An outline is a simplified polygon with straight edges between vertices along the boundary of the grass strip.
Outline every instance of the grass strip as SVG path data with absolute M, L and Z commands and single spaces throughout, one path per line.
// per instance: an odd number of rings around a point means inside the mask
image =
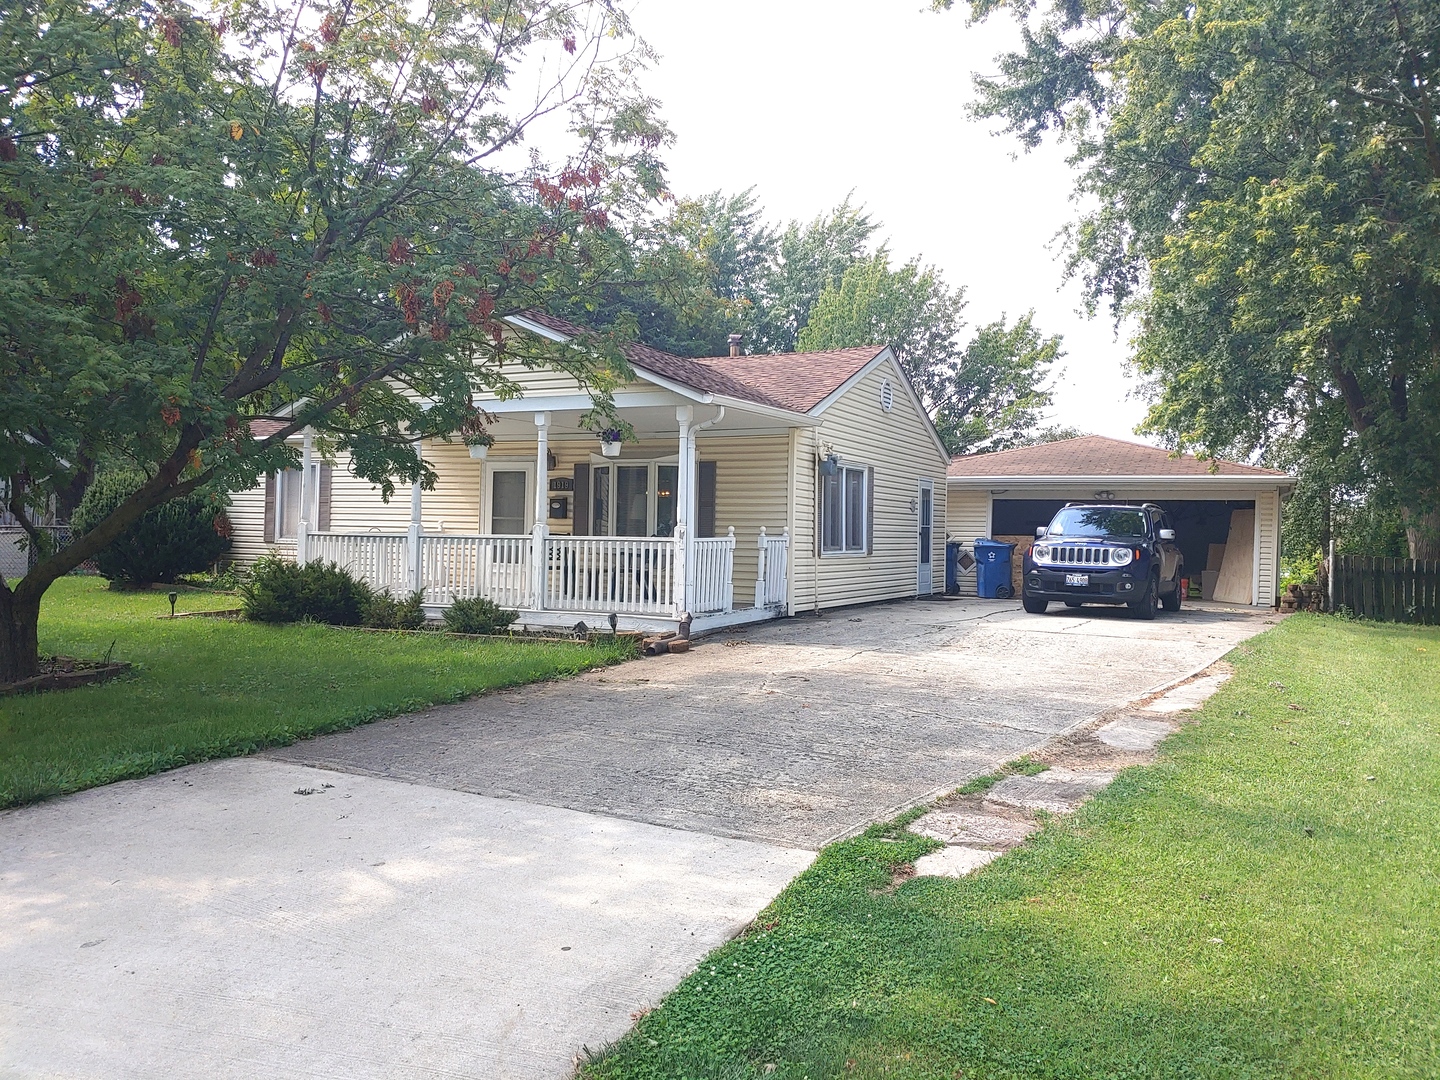
M 581 1068 L 590 1080 L 722 1080 L 876 1077 L 932 1080 L 1370 1078 L 1440 1076 L 1440 645 L 1440 631 L 1298 615 L 1231 654 L 1237 674 L 1164 748 L 1156 764 L 1129 770 L 1071 819 L 1054 819 L 1030 842 L 966 879 L 920 878 L 895 886 L 894 870 L 939 845 L 889 824 L 831 846 L 755 922 L 752 932 L 716 951 L 622 1041 Z
M 164 592 L 113 592 L 96 578 L 69 577 L 57 582 L 45 597 L 40 626 L 42 652 L 89 658 L 112 654 L 135 665 L 131 673 L 106 684 L 0 700 L 0 807 L 7 807 L 200 761 L 248 753 L 496 689 L 571 675 L 634 656 L 632 642 L 598 644 L 456 639 L 440 635 L 358 634 L 316 625 L 271 626 L 213 619 L 160 619 L 170 608 Z M 235 597 L 221 593 L 183 592 L 179 611 L 233 608 Z

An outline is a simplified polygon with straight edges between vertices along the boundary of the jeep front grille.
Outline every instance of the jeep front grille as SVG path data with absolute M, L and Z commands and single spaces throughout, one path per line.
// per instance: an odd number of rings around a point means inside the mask
M 1085 546 L 1061 546 L 1053 548 L 1052 560 L 1058 564 L 1083 565 L 1109 565 L 1111 561 L 1111 549 L 1106 547 Z

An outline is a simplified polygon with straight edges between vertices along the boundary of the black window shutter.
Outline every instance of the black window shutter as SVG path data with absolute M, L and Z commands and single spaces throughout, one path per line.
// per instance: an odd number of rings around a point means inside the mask
M 332 467 L 327 464 L 321 464 L 318 469 L 317 514 L 316 529 L 321 532 L 329 531 L 331 523 L 332 481 Z
M 578 536 L 590 535 L 590 478 L 591 466 L 587 462 L 574 465 L 573 517 L 572 534 Z
M 263 522 L 263 543 L 270 544 L 275 542 L 276 520 L 276 476 L 271 473 L 265 475 Z
M 873 466 L 868 468 L 866 504 L 866 533 L 865 548 L 866 554 L 872 554 L 874 550 L 875 494 L 875 470 Z
M 697 466 L 697 510 L 696 535 L 700 537 L 712 537 L 716 535 L 716 495 L 717 461 L 698 461 Z

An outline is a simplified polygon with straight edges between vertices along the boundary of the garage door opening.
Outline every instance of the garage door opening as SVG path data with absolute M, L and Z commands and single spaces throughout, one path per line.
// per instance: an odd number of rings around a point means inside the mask
M 1252 603 L 1255 560 L 1253 534 L 1245 528 L 1247 517 L 1235 518 L 1235 511 L 1248 511 L 1251 531 L 1256 503 L 1252 500 L 1190 500 L 1127 498 L 1127 502 L 1154 502 L 1171 515 L 1183 557 L 1185 575 L 1198 582 L 1204 582 L 1208 591 L 1219 588 L 1223 591 L 1217 598 L 1236 603 Z M 1051 499 L 1024 500 L 995 498 L 992 503 L 992 537 L 1026 546 L 1033 541 L 1036 528 L 1048 525 L 1055 513 L 1069 501 L 1088 501 L 1078 495 L 1074 500 Z M 1238 524 L 1241 533 L 1226 563 L 1225 548 L 1231 539 L 1232 524 Z

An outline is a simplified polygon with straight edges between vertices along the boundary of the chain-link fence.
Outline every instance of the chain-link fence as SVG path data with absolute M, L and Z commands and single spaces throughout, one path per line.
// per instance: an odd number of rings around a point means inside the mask
M 16 526 L 0 526 L 0 574 L 9 582 L 24 576 L 40 557 L 30 537 L 23 528 Z M 39 531 L 49 534 L 50 540 L 56 550 L 70 544 L 72 537 L 70 526 L 41 526 Z M 94 569 L 87 563 L 82 566 L 81 571 Z

